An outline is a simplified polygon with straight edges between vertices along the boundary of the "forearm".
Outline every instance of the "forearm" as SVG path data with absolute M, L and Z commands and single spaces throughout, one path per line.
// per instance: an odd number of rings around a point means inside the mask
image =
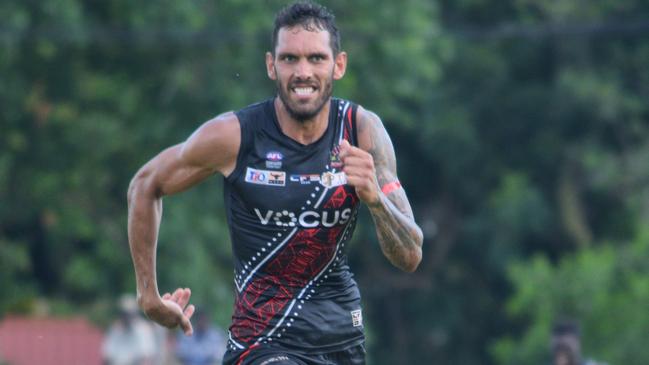
M 402 212 L 383 194 L 379 194 L 378 202 L 368 207 L 375 224 L 378 240 L 383 253 L 393 265 L 407 272 L 413 272 L 417 267 L 421 259 L 422 252 L 421 251 L 423 236 L 422 232 L 413 219 Z
M 161 198 L 152 193 L 147 192 L 147 188 L 142 183 L 134 182 L 129 190 L 128 235 L 131 254 L 135 270 L 137 287 L 137 295 L 140 306 L 144 309 L 159 297 L 156 276 L 156 250 L 158 234 L 162 212 L 162 202 Z

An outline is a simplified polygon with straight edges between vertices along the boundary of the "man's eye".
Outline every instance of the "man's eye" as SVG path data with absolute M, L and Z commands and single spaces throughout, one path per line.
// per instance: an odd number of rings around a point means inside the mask
M 292 62 L 296 60 L 296 57 L 295 56 L 287 55 L 283 57 L 283 60 L 287 62 Z
M 316 56 L 311 56 L 310 58 L 312 62 L 320 62 L 324 60 L 324 57 L 323 57 L 319 55 L 314 55 Z

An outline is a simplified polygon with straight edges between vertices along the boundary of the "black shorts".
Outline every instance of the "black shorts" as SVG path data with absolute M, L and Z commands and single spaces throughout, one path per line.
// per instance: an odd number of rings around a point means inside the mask
M 253 349 L 248 353 L 243 355 L 242 358 L 233 363 L 239 365 L 364 365 L 366 352 L 363 343 L 344 350 L 321 354 L 307 354 L 291 350 L 287 350 L 280 348 L 265 348 Z

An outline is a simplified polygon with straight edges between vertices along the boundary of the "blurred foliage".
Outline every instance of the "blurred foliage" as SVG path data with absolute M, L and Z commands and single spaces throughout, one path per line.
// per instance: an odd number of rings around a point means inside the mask
M 501 364 L 543 363 L 547 358 L 547 349 L 550 326 L 556 318 L 579 318 L 581 322 L 584 352 L 595 358 L 606 359 L 609 363 L 624 364 L 642 364 L 646 362 L 647 356 L 643 335 L 649 331 L 649 316 L 639 308 L 649 300 L 649 272 L 645 261 L 649 258 L 649 231 L 645 228 L 633 241 L 620 247 L 615 245 L 607 244 L 591 250 L 584 250 L 565 256 L 555 266 L 544 256 L 536 256 L 525 262 L 519 262 L 511 266 L 508 275 L 514 285 L 516 293 L 507 303 L 507 310 L 514 317 L 524 319 L 531 324 L 519 339 L 509 335 L 495 343 L 492 349 Z
M 640 260 L 647 258 L 647 235 L 642 228 L 649 217 L 649 173 L 645 167 L 649 154 L 649 3 L 637 0 L 609 1 L 463 0 L 324 1 L 337 15 L 350 64 L 345 78 L 336 84 L 336 94 L 357 101 L 382 116 L 397 151 L 400 176 L 425 234 L 424 260 L 416 274 L 400 273 L 386 262 L 376 244 L 372 224 L 365 213 L 356 235 L 351 261 L 364 295 L 371 363 L 526 364 L 543 362 L 551 323 L 556 315 L 572 315 L 583 322 L 585 349 L 599 359 L 614 363 L 640 364 L 649 361 L 649 352 L 639 344 L 647 330 L 643 304 L 647 276 Z M 0 2 L 0 235 L 0 283 L 8 295 L 0 296 L 0 313 L 35 313 L 48 306 L 55 315 L 82 312 L 105 324 L 118 295 L 134 291 L 134 278 L 126 237 L 126 188 L 136 169 L 162 149 L 183 140 L 204 121 L 224 111 L 237 109 L 274 94 L 274 86 L 265 75 L 263 58 L 269 44 L 273 15 L 286 0 L 247 2 L 236 0 L 150 1 L 29 0 Z M 208 307 L 220 325 L 228 325 L 232 302 L 231 256 L 219 177 L 176 197 L 166 198 L 158 252 L 159 288 L 192 287 L 196 304 Z

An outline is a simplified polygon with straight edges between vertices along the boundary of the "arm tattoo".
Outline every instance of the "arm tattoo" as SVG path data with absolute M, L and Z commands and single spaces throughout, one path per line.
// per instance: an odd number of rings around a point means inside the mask
M 404 190 L 399 189 L 390 193 L 388 197 L 381 193 L 379 203 L 370 207 L 370 212 L 375 223 L 377 235 L 382 251 L 392 264 L 406 271 L 414 271 L 421 259 L 422 232 L 415 222 L 412 210 Z M 373 156 L 376 173 L 376 182 L 379 187 L 396 180 L 396 160 L 393 147 L 389 137 L 378 117 L 370 112 L 362 124 L 367 128 L 371 144 L 368 152 Z

